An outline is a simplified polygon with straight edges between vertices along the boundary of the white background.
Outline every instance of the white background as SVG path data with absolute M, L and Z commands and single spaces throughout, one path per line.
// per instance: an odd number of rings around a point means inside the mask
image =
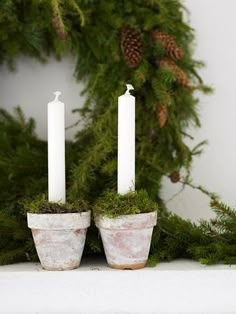
M 209 143 L 205 148 L 203 156 L 194 160 L 192 175 L 193 181 L 220 195 L 223 201 L 231 205 L 235 205 L 236 197 L 234 192 L 236 185 L 236 159 L 235 88 L 236 48 L 234 31 L 236 27 L 235 13 L 236 9 L 236 0 L 221 1 L 217 0 L 186 0 L 185 3 L 191 14 L 190 18 L 191 24 L 196 31 L 196 46 L 195 57 L 205 61 L 207 66 L 201 73 L 206 83 L 214 87 L 215 91 L 214 95 L 201 97 L 199 109 L 202 125 L 201 129 L 191 131 L 195 138 L 192 146 L 203 139 L 207 139 Z M 17 72 L 9 73 L 5 66 L 0 68 L 0 106 L 9 110 L 18 105 L 22 107 L 26 115 L 34 117 L 37 122 L 37 131 L 40 137 L 46 138 L 46 115 L 47 103 L 53 99 L 52 92 L 60 89 L 63 93 L 61 99 L 66 103 L 66 126 L 73 124 L 78 118 L 77 114 L 72 115 L 71 110 L 77 108 L 83 104 L 83 99 L 79 96 L 82 86 L 77 84 L 72 76 L 76 61 L 69 57 L 60 62 L 52 60 L 46 65 L 41 65 L 30 59 L 22 58 L 17 61 Z M 208 205 L 209 199 L 197 191 L 187 188 L 182 194 L 167 203 L 169 208 L 182 216 L 196 221 L 200 218 L 207 218 L 213 215 Z M 163 179 L 162 197 L 167 201 L 181 187 L 177 184 L 171 184 L 168 179 Z M 67 138 L 72 138 L 77 129 L 69 129 L 67 133 Z

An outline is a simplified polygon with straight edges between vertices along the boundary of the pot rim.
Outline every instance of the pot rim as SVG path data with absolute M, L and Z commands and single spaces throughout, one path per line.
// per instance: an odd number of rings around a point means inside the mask
M 27 215 L 33 215 L 37 216 L 35 215 L 40 216 L 38 215 L 46 216 L 46 215 L 50 217 L 50 216 L 55 217 L 55 216 L 68 215 L 72 215 L 70 214 L 77 215 L 88 215 L 86 214 L 91 213 L 91 210 L 87 210 L 89 211 L 77 212 L 73 212 L 69 213 L 71 212 L 65 213 L 35 213 L 27 212 Z
M 68 230 L 81 229 L 86 228 L 90 226 L 91 216 L 91 210 L 87 210 L 89 211 L 78 213 L 60 213 L 62 214 L 57 213 L 53 214 L 53 213 L 48 214 L 36 213 L 32 213 L 28 212 L 27 217 L 28 227 L 32 229 L 58 230 Z
M 142 213 L 138 214 L 122 215 L 115 217 L 109 217 L 102 215 L 95 217 L 95 223 L 98 228 L 111 229 L 137 229 L 150 228 L 155 226 L 157 222 L 157 211 L 152 211 L 154 212 Z

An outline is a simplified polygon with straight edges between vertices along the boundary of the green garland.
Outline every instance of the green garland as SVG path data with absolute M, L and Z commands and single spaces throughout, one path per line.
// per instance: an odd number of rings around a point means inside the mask
M 197 71 L 204 64 L 192 58 L 193 29 L 183 21 L 184 8 L 179 0 L 127 0 L 123 1 L 75 0 L 62 1 L 56 0 L 35 1 L 31 0 L 0 1 L 0 36 L 1 40 L 0 63 L 6 64 L 13 69 L 15 59 L 22 54 L 44 62 L 50 54 L 59 59 L 69 52 L 78 59 L 74 74 L 77 80 L 85 82 L 84 93 L 87 99 L 82 109 L 78 109 L 85 126 L 83 130 L 78 132 L 74 143 L 67 143 L 68 190 L 71 198 L 75 199 L 80 196 L 93 202 L 107 189 L 116 187 L 117 151 L 117 97 L 124 92 L 125 83 L 133 83 L 135 90 L 137 114 L 136 132 L 137 188 L 145 188 L 151 199 L 155 200 L 164 210 L 165 206 L 160 197 L 161 176 L 168 176 L 173 183 L 180 181 L 184 184 L 192 185 L 189 178 L 192 158 L 201 152 L 202 143 L 191 149 L 183 142 L 186 136 L 191 138 L 186 129 L 191 125 L 199 127 L 200 123 L 197 112 L 198 99 L 193 92 L 197 91 L 208 93 L 211 89 L 205 86 Z M 1 172 L 0 185 L 0 225 L 2 237 L 0 243 L 0 263 L 8 263 L 26 259 L 34 255 L 31 241 L 23 216 L 19 215 L 20 207 L 19 203 L 24 197 L 33 196 L 46 191 L 46 143 L 35 137 L 32 120 L 26 121 L 18 109 L 17 116 L 13 117 L 4 111 L 0 112 L 1 135 L 0 140 L 0 168 Z M 154 232 L 151 254 L 155 260 L 171 259 L 178 257 L 190 257 L 207 263 L 219 261 L 233 261 L 233 240 L 232 217 L 219 238 L 220 231 L 212 227 L 215 221 L 197 226 L 163 210 L 159 225 Z M 90 231 L 87 246 L 94 252 L 101 252 L 101 246 L 97 239 L 96 233 Z M 215 202 L 220 209 L 219 222 L 223 222 L 229 211 Z M 11 232 L 14 228 L 22 231 L 21 235 Z M 181 173 L 188 173 L 184 178 Z M 212 230 L 214 236 L 208 233 Z
M 17 108 L 16 115 L 12 116 L 4 111 L 0 110 L 0 169 L 1 177 L 0 200 L 0 230 L 1 234 L 0 247 L 0 264 L 5 264 L 29 260 L 37 260 L 37 257 L 30 232 L 26 225 L 26 218 L 20 214 L 22 207 L 20 200 L 39 194 L 47 189 L 47 176 L 46 165 L 47 161 L 46 144 L 37 138 L 34 133 L 34 124 L 32 120 L 26 121 L 21 111 Z M 236 233 L 236 211 L 213 199 L 211 205 L 217 216 L 208 222 L 203 220 L 198 226 L 166 211 L 161 211 L 158 216 L 158 225 L 155 227 L 151 249 L 151 257 L 148 265 L 154 265 L 157 261 L 170 260 L 182 257 L 194 259 L 206 264 L 221 262 L 230 264 L 235 263 Z M 101 253 L 102 249 L 101 244 L 98 240 L 95 228 L 93 224 L 89 229 L 86 250 L 86 254 L 93 252 Z M 77 147 L 72 143 L 67 143 L 67 167 L 71 168 L 77 157 Z

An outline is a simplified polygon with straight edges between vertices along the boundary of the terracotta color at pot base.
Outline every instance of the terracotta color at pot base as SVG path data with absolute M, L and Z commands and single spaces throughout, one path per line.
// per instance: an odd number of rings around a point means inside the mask
M 125 270 L 135 270 L 140 269 L 145 267 L 146 263 L 139 263 L 137 264 L 118 265 L 113 265 L 109 264 L 109 267 L 116 269 Z

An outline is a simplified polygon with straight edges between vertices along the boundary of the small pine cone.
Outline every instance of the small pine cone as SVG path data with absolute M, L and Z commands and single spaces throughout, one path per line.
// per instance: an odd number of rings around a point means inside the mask
M 158 63 L 160 67 L 169 67 L 176 75 L 177 82 L 181 85 L 189 89 L 193 89 L 192 88 L 190 84 L 187 76 L 185 72 L 177 65 L 171 60 L 165 59 L 162 60 L 158 62 Z
M 60 20 L 58 16 L 54 16 L 52 19 L 52 23 L 56 32 L 58 36 L 61 40 L 66 40 L 68 38 L 68 34 L 64 29 L 63 25 L 62 25 Z
M 168 117 L 168 113 L 166 105 L 162 104 L 161 104 L 157 106 L 157 120 L 158 118 L 160 128 L 163 128 L 165 125 Z
M 184 53 L 182 49 L 183 48 L 178 47 L 175 42 L 171 41 L 169 43 L 168 41 L 166 48 L 168 52 L 168 54 L 170 57 L 171 58 L 175 61 L 182 59 L 184 55 Z
M 120 42 L 123 55 L 126 63 L 130 68 L 134 68 L 138 66 L 142 60 L 143 55 L 142 48 L 142 44 L 141 35 L 140 31 L 133 28 L 128 25 L 126 25 L 122 27 L 121 32 L 121 37 Z
M 58 16 L 54 16 L 52 19 L 52 23 L 56 31 L 59 27 L 60 29 L 60 20 Z
M 172 172 L 169 177 L 172 183 L 176 183 L 180 181 L 180 175 L 179 171 L 175 170 L 177 171 Z
M 62 40 L 66 40 L 68 37 L 68 33 L 64 31 L 58 31 L 57 33 L 58 37 Z
M 161 31 L 155 30 L 152 32 L 152 36 L 155 41 L 160 41 L 166 50 L 169 57 L 173 59 L 175 61 L 182 59 L 184 55 L 184 53 L 183 49 L 178 46 L 176 42 L 174 37 Z

